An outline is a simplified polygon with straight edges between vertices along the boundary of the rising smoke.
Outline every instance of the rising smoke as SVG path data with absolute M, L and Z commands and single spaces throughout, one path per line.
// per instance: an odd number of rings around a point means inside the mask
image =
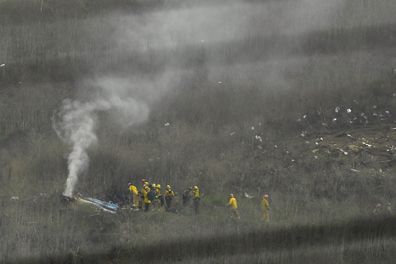
M 134 15 L 116 14 L 107 18 L 107 22 L 112 30 L 111 34 L 97 34 L 110 36 L 111 55 L 124 58 L 139 55 L 147 57 L 155 57 L 145 67 L 156 65 L 156 53 L 161 58 L 166 58 L 165 67 L 155 76 L 123 76 L 118 72 L 107 71 L 107 76 L 93 82 L 100 95 L 88 100 L 65 100 L 53 123 L 58 136 L 72 148 L 68 158 L 68 174 L 64 196 L 72 196 L 79 176 L 88 168 L 89 159 L 88 148 L 97 142 L 96 130 L 99 118 L 97 113 L 110 111 L 114 112 L 122 125 L 130 126 L 145 121 L 148 117 L 150 105 L 161 99 L 161 95 L 170 90 L 179 79 L 186 75 L 194 75 L 194 68 L 188 71 L 183 70 L 184 60 L 183 56 L 167 56 L 173 52 L 185 46 L 193 47 L 198 46 L 207 52 L 206 65 L 209 78 L 217 82 L 222 75 L 239 76 L 234 81 L 244 83 L 248 80 L 255 82 L 280 83 L 285 82 L 280 70 L 292 64 L 297 66 L 301 61 L 294 59 L 285 59 L 285 53 L 273 55 L 270 62 L 260 62 L 230 65 L 224 64 L 219 67 L 217 63 L 219 55 L 207 51 L 211 47 L 227 43 L 250 41 L 258 36 L 263 37 L 275 34 L 298 34 L 324 28 L 329 25 L 330 14 L 338 7 L 342 0 L 303 0 L 299 1 L 269 1 L 265 3 L 233 1 L 218 5 L 160 11 L 151 13 Z M 247 51 L 234 49 L 235 54 L 226 54 L 230 57 Z M 123 68 L 130 68 L 127 63 Z M 99 60 L 95 64 L 102 64 Z
M 79 175 L 88 168 L 89 158 L 87 152 L 88 148 L 93 144 L 97 142 L 96 127 L 98 118 L 97 114 L 103 111 L 116 110 L 124 113 L 129 112 L 127 123 L 129 125 L 137 124 L 144 121 L 147 117 L 149 112 L 147 105 L 132 98 L 121 99 L 120 97 L 114 96 L 113 97 L 82 103 L 78 101 L 65 100 L 61 109 L 54 120 L 54 128 L 58 135 L 66 144 L 70 145 L 72 149 L 68 157 L 68 175 L 65 190 L 63 194 L 68 197 L 72 197 Z

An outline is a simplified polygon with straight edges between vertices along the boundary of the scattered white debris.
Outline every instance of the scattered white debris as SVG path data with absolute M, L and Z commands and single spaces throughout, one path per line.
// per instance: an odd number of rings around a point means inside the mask
M 340 111 L 340 107 L 338 106 L 337 106 L 334 111 L 336 112 L 334 113 L 338 113 Z
M 372 145 L 365 142 L 362 142 L 362 144 L 370 148 L 372 147 Z
M 345 111 L 347 111 L 347 113 L 351 113 L 353 111 L 349 108 Z
M 233 131 L 228 135 L 232 136 L 237 133 L 234 131 Z
M 320 137 L 319 140 L 322 141 L 324 140 L 323 137 Z
M 274 148 L 278 148 L 278 146 L 276 145 L 274 145 Z
M 245 191 L 244 196 L 249 199 L 253 199 L 255 197 L 251 195 L 250 195 L 246 192 Z
M 163 125 L 166 127 L 170 126 L 170 123 L 168 122 Z
M 19 200 L 19 197 L 17 196 L 13 196 L 9 199 L 14 200 Z
M 295 160 L 293 159 L 291 159 L 291 162 L 295 162 Z
M 389 112 L 391 111 L 387 110 L 384 112 L 389 115 L 391 113 Z
M 354 137 L 348 133 L 347 132 L 346 136 L 353 139 Z
M 337 149 L 345 155 L 349 155 L 347 154 L 349 153 L 344 150 L 340 148 Z
M 261 136 L 257 135 L 255 135 L 255 139 L 261 142 L 263 141 Z
M 351 168 L 350 170 L 353 172 L 361 172 L 359 170 Z
M 315 142 L 315 145 L 319 145 L 319 143 L 317 142 Z
M 306 144 L 310 144 L 310 142 L 309 141 L 305 141 Z
M 216 83 L 221 84 L 222 84 L 222 81 L 219 81 Z
M 253 126 L 252 125 L 251 130 L 255 130 L 255 127 Z
M 335 122 L 337 121 L 337 118 L 333 118 L 332 121 Z
M 7 65 L 3 63 L 4 64 L 0 64 L 0 67 L 5 67 Z
M 304 116 L 303 114 L 303 119 L 306 119 L 307 118 L 307 114 L 305 114 Z
M 317 157 L 315 154 L 314 159 L 318 159 L 318 155 Z
M 380 167 L 379 172 L 382 173 L 383 173 L 383 171 Z

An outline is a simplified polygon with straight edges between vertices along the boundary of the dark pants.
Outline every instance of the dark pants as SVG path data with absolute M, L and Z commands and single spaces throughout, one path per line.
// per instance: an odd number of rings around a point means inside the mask
M 171 207 L 172 201 L 172 197 L 165 197 L 165 201 L 166 209 L 170 209 Z
M 198 198 L 194 198 L 193 201 L 194 210 L 197 215 L 199 213 L 199 209 L 200 199 Z
M 150 203 L 145 203 L 144 206 L 144 210 L 145 212 L 149 211 L 150 205 Z

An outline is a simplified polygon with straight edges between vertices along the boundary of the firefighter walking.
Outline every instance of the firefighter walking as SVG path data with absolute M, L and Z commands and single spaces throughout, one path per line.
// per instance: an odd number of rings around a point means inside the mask
M 230 194 L 229 197 L 228 205 L 231 211 L 231 215 L 233 218 L 240 219 L 240 216 L 238 210 L 238 203 L 236 197 L 235 198 L 234 194 Z
M 270 219 L 270 211 L 269 196 L 268 194 L 264 194 L 263 199 L 262 197 L 261 205 L 263 221 L 266 223 L 269 223 Z

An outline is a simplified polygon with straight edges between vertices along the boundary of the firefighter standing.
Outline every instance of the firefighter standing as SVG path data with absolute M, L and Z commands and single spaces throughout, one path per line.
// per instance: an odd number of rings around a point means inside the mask
M 193 186 L 192 190 L 193 196 L 193 203 L 195 214 L 198 214 L 199 213 L 199 209 L 200 201 L 201 196 L 199 188 L 197 186 Z
M 269 212 L 270 210 L 269 200 L 269 196 L 268 194 L 264 194 L 263 198 L 261 202 L 261 207 L 263 215 L 262 214 L 264 222 L 268 223 L 270 220 L 270 216 Z
M 235 198 L 234 194 L 230 194 L 229 198 L 228 205 L 230 208 L 232 215 L 232 217 L 236 217 L 234 218 L 240 219 L 240 216 L 238 210 L 238 205 L 236 197 Z
M 129 182 L 128 185 L 128 187 L 132 195 L 132 208 L 136 210 L 137 208 L 138 210 L 139 205 L 139 201 L 138 190 L 136 186 Z
M 149 211 L 150 206 L 151 204 L 151 200 L 149 198 L 149 194 L 151 191 L 149 187 L 147 186 L 149 185 L 145 185 L 142 191 L 143 201 L 144 206 L 144 210 L 145 212 Z
M 164 196 L 165 196 L 165 207 L 167 211 L 171 208 L 172 204 L 172 201 L 175 196 L 175 194 L 173 190 L 172 190 L 170 185 L 167 185 L 166 188 Z

